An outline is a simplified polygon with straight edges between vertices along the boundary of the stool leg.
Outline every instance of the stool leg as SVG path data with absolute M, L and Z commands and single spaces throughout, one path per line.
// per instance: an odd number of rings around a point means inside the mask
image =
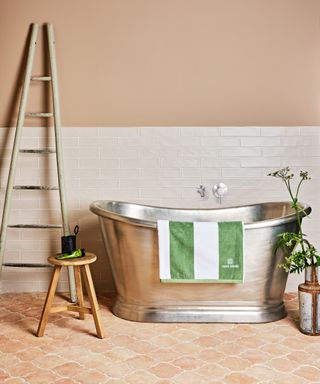
M 60 274 L 61 268 L 63 267 L 59 266 L 55 266 L 54 269 L 46 298 L 44 306 L 42 312 L 41 316 L 40 321 L 36 335 L 41 338 L 44 334 L 44 331 L 47 323 L 52 303 L 55 293 Z
M 93 316 L 98 337 L 102 339 L 103 337 L 104 339 L 104 334 L 100 317 L 99 308 L 99 307 L 96 296 L 91 274 L 89 265 L 83 265 L 82 268 L 84 278 L 90 303 Z
M 83 297 L 83 293 L 81 279 L 81 274 L 80 267 L 78 266 L 74 266 L 75 282 L 76 286 L 76 290 L 78 302 L 78 306 L 83 307 L 84 305 Z M 79 312 L 79 319 L 84 320 L 85 316 L 86 315 L 82 312 Z

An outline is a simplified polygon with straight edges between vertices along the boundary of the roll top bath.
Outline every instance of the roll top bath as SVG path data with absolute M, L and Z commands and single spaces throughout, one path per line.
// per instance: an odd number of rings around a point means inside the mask
M 117 293 L 117 298 L 113 308 L 114 314 L 122 318 L 135 321 L 161 322 L 266 322 L 278 320 L 285 316 L 283 297 L 288 273 L 277 267 L 287 255 L 285 249 L 276 249 L 277 235 L 284 232 L 293 232 L 298 230 L 298 224 L 290 202 L 275 202 L 220 209 L 178 209 L 148 206 L 115 201 L 96 201 L 90 205 L 91 211 L 98 215 L 104 242 L 111 266 Z M 189 226 L 195 223 L 243 222 L 243 267 L 245 277 L 242 283 L 236 282 L 182 282 L 166 284 L 160 281 L 160 274 L 158 230 L 159 221 L 176 222 L 189 222 Z M 309 214 L 312 208 L 304 204 L 301 208 L 301 218 Z M 226 259 L 226 264 L 232 265 L 238 262 L 233 256 Z M 235 247 L 241 248 L 240 241 Z M 233 244 L 237 244 L 236 240 L 232 239 Z M 215 262 L 211 259 L 210 265 Z

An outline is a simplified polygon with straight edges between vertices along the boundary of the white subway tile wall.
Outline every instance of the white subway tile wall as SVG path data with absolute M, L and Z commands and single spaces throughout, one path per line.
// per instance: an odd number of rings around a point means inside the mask
M 301 191 L 301 199 L 312 206 L 313 212 L 310 219 L 304 220 L 304 228 L 310 239 L 320 249 L 320 243 L 318 225 L 320 217 L 319 185 L 320 177 L 320 127 L 117 127 L 63 127 L 63 141 L 68 205 L 71 227 L 79 225 L 78 245 L 98 254 L 98 262 L 92 267 L 96 288 L 101 291 L 112 291 L 114 287 L 107 258 L 104 251 L 97 218 L 89 210 L 90 202 L 99 199 L 112 199 L 164 206 L 201 208 L 220 207 L 211 191 L 214 184 L 221 181 L 228 185 L 229 191 L 221 206 L 252 204 L 256 202 L 288 200 L 287 192 L 279 180 L 267 177 L 267 173 L 280 167 L 289 166 L 296 172 L 308 169 L 312 178 Z M 60 251 L 60 230 L 9 230 L 4 262 L 29 263 L 45 263 L 48 256 Z M 55 223 L 60 221 L 58 192 L 15 191 L 13 199 L 10 223 Z M 44 156 L 21 154 L 16 176 L 16 184 L 57 184 L 55 164 L 55 155 Z M 33 269 L 6 267 L 2 271 L 1 291 L 34 291 L 47 289 L 50 270 L 37 268 Z M 0 133 L 0 166 L 1 206 L 2 210 L 14 132 L 14 128 L 1 128 Z M 32 148 L 53 147 L 53 128 L 25 128 L 21 148 Z M 303 276 L 290 276 L 286 291 L 295 291 Z M 208 190 L 208 197 L 202 200 L 196 190 L 201 183 Z M 66 290 L 68 285 L 65 273 L 60 284 L 60 290 Z

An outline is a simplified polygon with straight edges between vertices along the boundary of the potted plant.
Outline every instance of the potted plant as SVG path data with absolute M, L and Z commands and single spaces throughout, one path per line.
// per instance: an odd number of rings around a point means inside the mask
M 320 335 L 320 307 L 320 257 L 315 247 L 307 240 L 306 235 L 302 232 L 301 213 L 302 207 L 299 203 L 299 194 L 301 186 L 303 182 L 311 179 L 306 171 L 300 171 L 300 177 L 296 189 L 293 188 L 292 183 L 294 176 L 289 167 L 286 167 L 268 174 L 268 176 L 279 178 L 283 181 L 289 193 L 292 203 L 292 208 L 294 209 L 298 225 L 298 233 L 286 232 L 279 235 L 277 247 L 285 247 L 289 249 L 289 254 L 279 266 L 289 273 L 299 273 L 305 270 L 305 283 L 299 285 L 299 301 L 300 323 L 300 330 L 304 333 L 310 335 Z

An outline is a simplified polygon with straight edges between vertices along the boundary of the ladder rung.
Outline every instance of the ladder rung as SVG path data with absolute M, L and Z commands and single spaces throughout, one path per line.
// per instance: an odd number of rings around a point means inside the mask
M 18 228 L 35 229 L 49 229 L 62 228 L 62 225 L 60 224 L 11 224 L 13 225 L 8 225 L 8 228 Z
M 56 186 L 44 186 L 26 185 L 16 185 L 12 187 L 14 188 L 12 189 L 21 190 L 58 190 L 60 189 Z
M 24 115 L 27 117 L 52 117 L 53 115 L 53 113 L 51 112 L 41 112 L 37 113 L 33 112 L 29 112 Z
M 22 153 L 30 153 L 45 154 L 49 154 L 56 153 L 56 150 L 54 149 L 20 149 L 19 152 Z
M 38 268 L 43 268 L 52 267 L 52 266 L 48 264 L 32 263 L 4 263 L 3 266 L 10 267 L 17 267 Z
M 51 76 L 33 76 L 32 75 L 31 80 L 38 81 L 49 81 L 51 80 Z

